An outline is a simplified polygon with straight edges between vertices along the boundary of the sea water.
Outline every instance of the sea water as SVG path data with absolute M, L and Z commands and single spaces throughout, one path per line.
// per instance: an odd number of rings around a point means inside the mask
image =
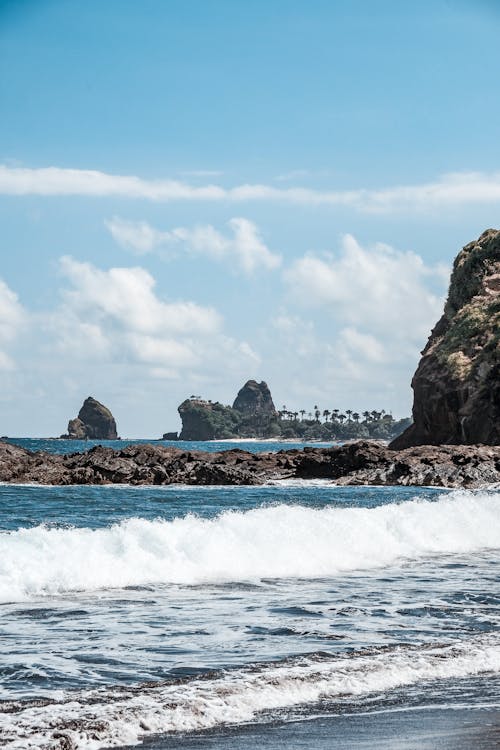
M 336 487 L 326 482 L 291 482 L 260 487 L 86 487 L 0 486 L 0 746 L 10 748 L 101 748 L 131 745 L 156 734 L 188 739 L 194 733 L 229 726 L 268 725 L 312 717 L 423 708 L 431 706 L 499 708 L 500 699 L 500 493 L 494 489 L 474 492 L 413 488 Z

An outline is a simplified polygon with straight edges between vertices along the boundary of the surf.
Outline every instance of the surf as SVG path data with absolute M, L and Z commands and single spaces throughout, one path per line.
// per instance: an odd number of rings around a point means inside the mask
M 42 525 L 0 533 L 0 602 L 23 601 L 32 597 L 151 584 L 204 584 L 235 581 L 257 581 L 268 578 L 320 578 L 362 570 L 381 568 L 401 560 L 414 560 L 430 555 L 471 553 L 500 548 L 500 493 L 455 491 L 438 496 L 437 500 L 413 500 L 371 508 L 315 508 L 284 504 L 241 511 L 226 511 L 209 520 L 189 514 L 172 520 L 132 518 L 105 528 L 52 528 Z

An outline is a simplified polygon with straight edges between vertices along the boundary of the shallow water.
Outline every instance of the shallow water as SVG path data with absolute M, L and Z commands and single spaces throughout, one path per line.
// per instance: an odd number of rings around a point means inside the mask
M 500 705 L 500 493 L 404 488 L 340 488 L 321 483 L 258 487 L 66 487 L 0 486 L 0 676 L 0 744 L 10 748 L 59 747 L 63 736 L 81 748 L 122 746 L 159 733 L 178 738 L 176 747 L 189 746 L 199 732 L 229 726 L 269 726 L 312 717 L 444 706 L 495 708 Z

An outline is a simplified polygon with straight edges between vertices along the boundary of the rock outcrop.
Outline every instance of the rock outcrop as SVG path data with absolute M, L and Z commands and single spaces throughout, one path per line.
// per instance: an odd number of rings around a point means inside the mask
M 217 402 L 213 402 L 195 398 L 186 399 L 177 409 L 182 421 L 182 428 L 179 438 L 180 440 L 203 441 L 217 439 L 226 439 L 237 436 L 241 416 L 230 407 Z
M 88 439 L 111 440 L 118 439 L 116 423 L 114 417 L 109 409 L 92 397 L 88 397 L 84 402 L 79 412 L 78 417 L 69 421 L 68 426 L 68 434 L 60 436 L 64 438 L 84 440 Z
M 432 331 L 412 381 L 414 393 L 413 424 L 391 443 L 390 447 L 397 450 L 418 445 L 465 444 L 500 445 L 500 231 L 488 229 L 475 241 L 465 246 L 455 260 L 444 314 Z
M 131 445 L 119 450 L 98 446 L 87 452 L 61 455 L 30 451 L 8 443 L 0 443 L 0 481 L 12 483 L 33 483 L 57 485 L 82 484 L 100 485 L 104 484 L 163 485 L 178 483 L 190 485 L 258 485 L 271 480 L 323 478 L 339 485 L 376 485 L 429 486 L 463 488 L 477 488 L 500 483 L 500 447 L 486 446 L 420 446 L 396 452 L 381 444 L 365 441 L 332 448 L 308 448 L 266 453 L 252 453 L 237 449 L 220 452 L 184 451 L 176 447 L 143 444 Z
M 266 382 L 262 381 L 259 383 L 254 380 L 248 380 L 238 393 L 232 408 L 238 411 L 245 417 L 253 418 L 257 416 L 276 417 L 277 413 L 272 398 L 270 390 Z

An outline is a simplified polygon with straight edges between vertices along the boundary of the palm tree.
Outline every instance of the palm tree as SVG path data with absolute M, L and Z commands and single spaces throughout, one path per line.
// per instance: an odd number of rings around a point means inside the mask
M 334 421 L 338 421 L 339 411 L 339 409 L 333 409 L 332 412 L 332 422 Z
M 347 411 L 346 409 L 346 413 L 348 417 L 348 422 L 351 422 L 351 415 L 353 414 L 352 410 L 348 409 Z
M 299 413 L 300 413 L 302 420 L 303 421 L 305 413 L 306 413 L 306 410 L 302 409 L 301 409 Z
M 319 418 L 321 413 L 316 404 L 314 408 L 315 409 L 314 413 L 315 421 L 318 422 L 319 422 Z
M 325 422 L 328 422 L 328 418 L 329 418 L 331 412 L 327 409 L 326 408 L 323 412 L 323 416 L 325 420 Z
M 360 414 L 356 412 L 355 411 L 352 415 L 353 419 L 356 423 L 359 423 Z
M 369 422 L 371 416 L 369 411 L 364 411 L 362 414 L 365 420 L 365 422 Z
M 346 419 L 346 415 L 342 413 L 338 415 L 338 420 L 339 420 L 342 425 L 345 419 Z

